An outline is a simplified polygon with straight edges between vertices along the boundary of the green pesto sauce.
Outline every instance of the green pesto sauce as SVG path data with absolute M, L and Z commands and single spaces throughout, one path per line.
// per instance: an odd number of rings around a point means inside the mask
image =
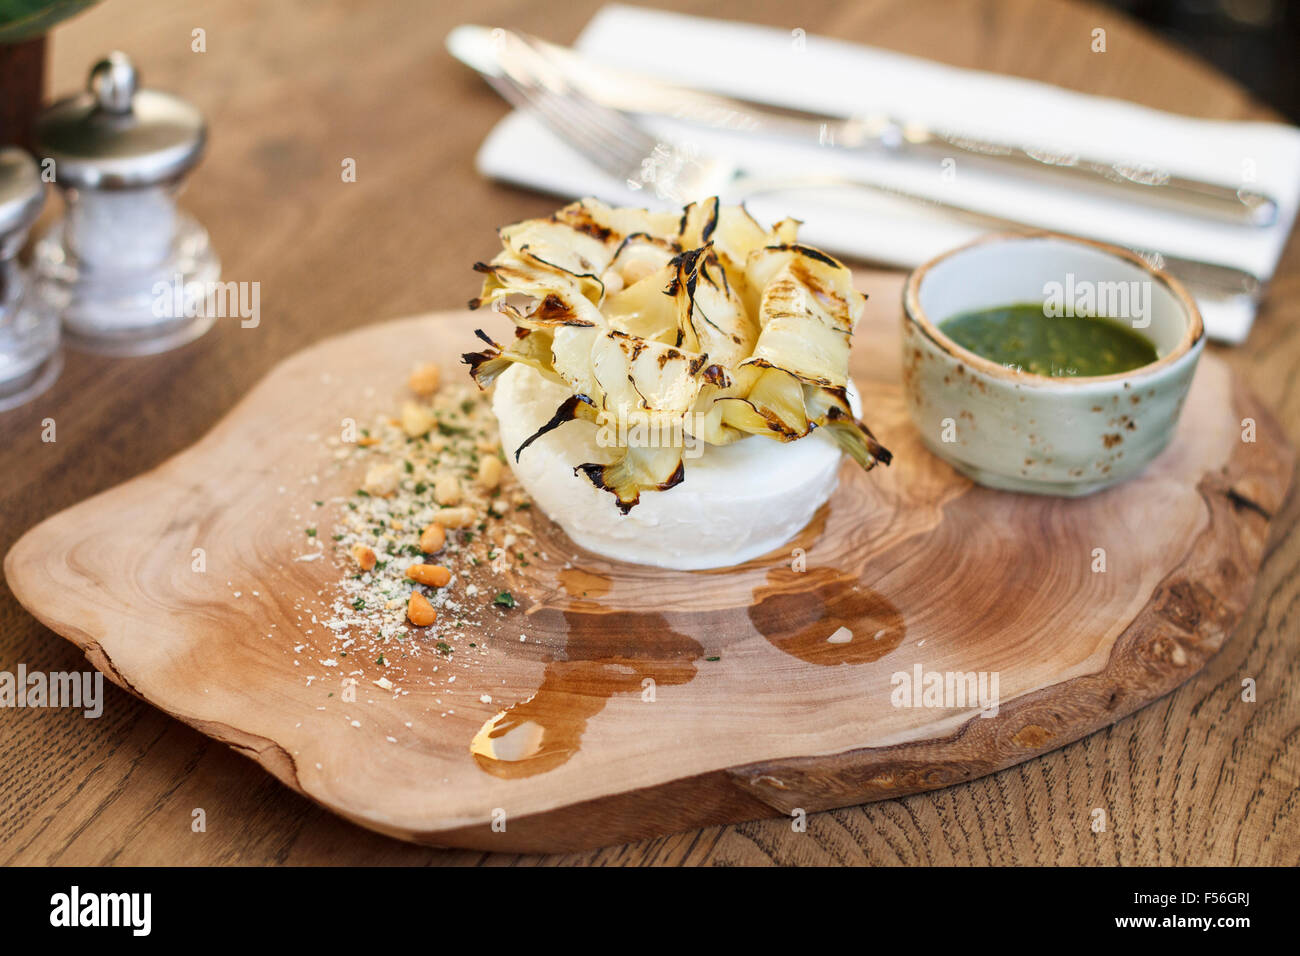
M 1050 377 L 1100 376 L 1128 371 L 1154 362 L 1157 358 L 1156 348 L 1147 338 L 1112 318 L 1096 316 L 1051 317 L 1044 314 L 1041 304 L 1025 303 L 961 313 L 943 321 L 939 328 L 962 347 L 1007 367 Z

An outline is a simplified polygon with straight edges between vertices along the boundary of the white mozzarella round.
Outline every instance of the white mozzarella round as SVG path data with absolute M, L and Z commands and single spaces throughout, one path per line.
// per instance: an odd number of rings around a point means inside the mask
M 551 417 L 570 392 L 527 366 L 515 364 L 499 377 L 492 403 L 506 457 L 525 491 L 580 547 L 612 559 L 672 569 L 690 570 L 732 566 L 778 548 L 800 531 L 836 488 L 842 455 L 835 441 L 821 431 L 787 444 L 755 435 L 726 446 L 704 445 L 703 454 L 685 459 L 684 481 L 669 490 L 641 492 L 640 502 L 624 516 L 610 492 L 595 487 L 585 475 L 573 473 L 579 463 L 610 461 L 617 450 L 598 446 L 596 424 L 580 421 L 566 423 L 533 442 L 515 463 L 514 451 Z M 850 384 L 850 399 L 856 413 L 857 399 Z

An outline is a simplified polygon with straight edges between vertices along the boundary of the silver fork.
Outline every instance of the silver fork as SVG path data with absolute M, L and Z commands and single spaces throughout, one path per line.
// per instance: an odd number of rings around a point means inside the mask
M 539 50 L 515 33 L 494 30 L 494 39 L 498 45 L 497 73 L 481 71 L 485 78 L 506 101 L 537 116 L 548 128 L 603 172 L 635 191 L 649 191 L 662 203 L 679 205 L 716 194 L 738 182 L 740 171 L 734 164 L 714 157 L 702 157 L 687 147 L 658 139 L 620 112 L 596 102 L 572 87 Z
M 731 204 L 759 194 L 811 187 L 861 188 L 936 208 L 986 228 L 1017 232 L 1037 232 L 1037 227 L 877 183 L 831 175 L 761 176 L 749 174 L 726 158 L 701 154 L 696 148 L 657 138 L 623 113 L 595 101 L 571 85 L 546 54 L 518 34 L 505 30 L 494 30 L 494 63 L 467 60 L 508 103 L 532 113 L 562 140 L 606 174 L 637 192 L 653 195 L 661 205 L 678 205 L 715 195 Z M 1258 301 L 1264 286 L 1257 276 L 1235 267 L 1174 256 L 1147 249 L 1133 248 L 1145 261 L 1172 274 L 1204 296 L 1247 296 Z

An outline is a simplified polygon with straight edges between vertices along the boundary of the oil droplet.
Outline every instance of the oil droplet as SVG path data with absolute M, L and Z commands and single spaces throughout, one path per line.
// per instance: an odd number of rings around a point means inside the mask
M 603 710 L 610 698 L 619 693 L 641 693 L 648 677 L 658 688 L 688 683 L 696 674 L 695 660 L 704 654 L 701 645 L 689 637 L 670 629 L 662 616 L 656 614 L 563 612 L 542 609 L 529 620 L 535 633 L 558 627 L 566 635 L 563 656 L 546 664 L 541 686 L 532 696 L 498 713 L 482 725 L 468 748 L 481 769 L 495 776 L 512 779 L 544 773 L 564 764 L 578 752 L 588 721 Z
M 560 571 L 558 577 L 561 585 L 571 597 L 594 599 L 604 596 L 610 591 L 613 579 L 606 575 L 578 567 L 570 567 Z
M 756 589 L 754 602 L 749 612 L 754 627 L 779 650 L 810 663 L 826 666 L 867 663 L 884 657 L 902 643 L 906 630 L 901 614 L 892 603 L 854 578 L 846 578 L 829 568 L 811 568 L 804 573 L 778 567 L 769 573 L 766 586 Z

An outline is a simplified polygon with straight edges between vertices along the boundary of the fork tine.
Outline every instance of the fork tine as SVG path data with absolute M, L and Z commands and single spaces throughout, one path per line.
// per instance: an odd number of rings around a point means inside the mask
M 608 154 L 603 145 L 590 135 L 586 129 L 574 128 L 572 124 L 565 122 L 548 104 L 539 91 L 510 76 L 489 78 L 492 85 L 513 105 L 535 116 L 562 139 L 568 139 L 585 152 L 593 152 L 593 159 L 608 160 Z
M 716 193 L 735 175 L 735 168 L 711 158 L 705 160 L 655 136 L 623 113 L 597 101 L 569 82 L 544 53 L 520 36 L 505 31 L 506 48 L 497 53 L 498 72 L 488 76 L 489 82 L 512 104 L 529 110 L 550 130 L 605 173 L 638 191 L 651 184 L 656 197 L 674 204 Z
M 633 165 L 628 157 L 612 149 L 609 143 L 585 126 L 574 122 L 556 109 L 551 98 L 507 75 L 492 84 L 513 104 L 530 112 L 562 140 L 582 154 L 605 173 L 619 179 L 631 176 Z
M 573 86 L 555 69 L 544 53 L 518 35 L 507 34 L 508 48 L 499 57 L 498 61 L 506 78 L 514 81 L 515 87 L 535 112 L 551 121 L 550 125 L 563 137 L 582 142 L 595 163 L 605 169 L 616 164 L 615 175 L 632 180 L 638 179 L 644 162 L 662 148 L 659 140 L 620 112 L 595 101 Z
M 592 100 L 580 91 L 571 88 L 566 90 L 563 98 L 575 114 L 587 121 L 603 129 L 622 142 L 627 144 L 639 153 L 647 153 L 659 144 L 659 140 L 652 134 L 626 117 L 623 113 Z
M 632 139 L 621 136 L 601 123 L 599 116 L 588 113 L 566 96 L 542 89 L 539 98 L 540 105 L 551 113 L 562 124 L 575 131 L 580 131 L 597 143 L 612 157 L 616 157 L 628 168 L 638 168 L 642 159 L 649 155 L 655 144 L 649 137 Z
M 582 98 L 572 89 L 553 90 L 534 74 L 513 67 L 507 76 L 515 82 L 532 107 L 552 118 L 562 135 L 583 137 L 601 151 L 630 169 L 639 168 L 642 159 L 650 155 L 658 144 L 654 138 L 616 113 Z
M 557 96 L 559 100 L 579 121 L 591 124 L 629 144 L 639 153 L 647 152 L 659 143 L 654 137 L 619 111 L 591 99 L 581 89 L 577 88 L 557 69 L 549 56 L 526 37 L 511 33 L 509 49 L 511 55 L 507 70 L 523 70 L 525 80 Z

